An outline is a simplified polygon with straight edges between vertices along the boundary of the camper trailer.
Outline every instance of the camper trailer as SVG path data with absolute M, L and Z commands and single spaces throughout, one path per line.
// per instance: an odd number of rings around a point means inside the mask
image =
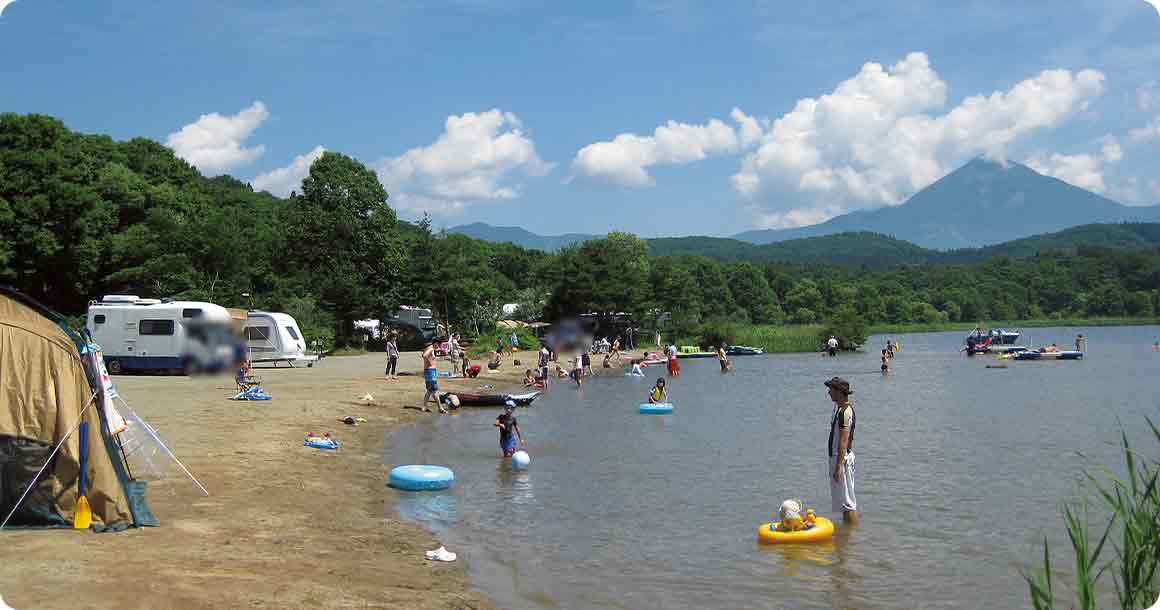
M 403 305 L 386 321 L 388 325 L 400 327 L 408 327 L 414 330 L 425 339 L 432 339 L 438 332 L 439 327 L 430 309 Z
M 257 311 L 249 311 L 244 327 L 251 363 L 273 363 L 275 367 L 280 362 L 287 362 L 292 368 L 297 363 L 305 363 L 309 368 L 317 360 L 317 356 L 307 354 L 305 340 L 294 318 L 284 313 Z
M 232 365 L 235 355 L 230 329 L 231 317 L 226 308 L 207 302 L 162 300 L 141 298 L 135 295 L 106 295 L 99 300 L 90 302 L 86 317 L 86 326 L 94 341 L 102 347 L 105 363 L 110 373 L 118 374 L 124 371 L 155 372 L 185 372 L 222 370 Z

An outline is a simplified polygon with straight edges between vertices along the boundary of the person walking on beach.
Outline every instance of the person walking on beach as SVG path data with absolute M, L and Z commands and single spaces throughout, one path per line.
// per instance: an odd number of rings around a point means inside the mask
M 505 402 L 504 412 L 497 417 L 494 426 L 499 428 L 499 439 L 504 458 L 511 457 L 516 451 L 519 445 L 526 444 L 514 413 L 516 406 L 514 401 L 509 400 Z
M 609 360 L 615 358 L 617 366 L 622 363 L 622 358 L 620 350 L 621 344 L 620 338 L 618 335 L 614 340 L 612 344 L 610 349 Z
M 858 507 L 855 491 L 855 458 L 853 450 L 856 421 L 855 411 L 850 398 L 853 392 L 848 381 L 836 376 L 824 383 L 828 390 L 829 397 L 834 404 L 835 408 L 832 416 L 828 438 L 828 471 L 830 482 L 833 512 L 842 512 L 844 522 L 856 526 L 859 521 Z
M 581 353 L 582 364 L 581 368 L 582 372 L 585 376 L 592 376 L 591 360 L 589 352 L 585 351 Z
M 436 399 L 438 391 L 438 374 L 435 351 L 435 346 L 439 341 L 433 338 L 427 342 L 422 354 L 422 358 L 424 369 L 424 376 L 426 391 L 423 401 L 423 405 L 424 411 L 429 411 L 428 402 L 433 402 L 438 406 L 440 413 L 447 413 L 447 410 L 441 402 Z
M 397 365 L 399 357 L 399 352 L 397 344 L 397 335 L 392 333 L 386 345 L 386 349 L 388 360 L 385 372 L 385 376 L 391 380 L 397 379 Z
M 538 361 L 539 375 L 546 389 L 548 384 L 550 353 L 546 345 L 542 345 L 539 352 Z

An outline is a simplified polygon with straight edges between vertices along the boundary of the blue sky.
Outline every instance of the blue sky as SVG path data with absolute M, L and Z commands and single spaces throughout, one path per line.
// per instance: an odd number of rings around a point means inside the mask
M 642 235 L 729 234 L 750 228 L 804 225 L 850 210 L 894 204 L 976 155 L 1012 159 L 1128 204 L 1160 203 L 1160 12 L 1142 0 L 1054 2 L 691 2 L 671 1 L 552 3 L 509 1 L 280 3 L 221 1 L 147 3 L 15 0 L 0 13 L 1 111 L 53 114 L 78 131 L 158 139 L 208 174 L 227 173 L 282 195 L 291 190 L 322 148 L 350 154 L 378 171 L 402 217 L 413 218 L 428 210 L 443 227 L 475 221 L 522 226 L 539 233 L 632 231 Z

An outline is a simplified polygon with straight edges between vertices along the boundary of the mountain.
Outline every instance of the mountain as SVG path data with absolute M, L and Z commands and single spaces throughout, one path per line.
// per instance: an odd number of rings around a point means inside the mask
M 820 224 L 790 229 L 748 231 L 732 236 L 739 240 L 759 244 L 847 232 L 872 232 L 893 236 L 927 248 L 946 249 L 978 247 L 1085 224 L 1136 221 L 1160 221 L 1160 207 L 1129 207 L 1013 162 L 1004 164 L 977 158 L 915 194 L 901 205 L 845 214 Z
M 1000 257 L 1026 257 L 1049 251 L 1074 253 L 1080 247 L 1094 247 L 1128 251 L 1160 248 L 1160 223 L 1084 224 L 1053 233 L 1032 236 L 981 248 L 971 248 L 943 251 L 926 248 L 882 234 L 866 232 L 851 232 L 789 240 L 761 245 L 756 245 L 728 238 L 697 237 L 647 239 L 651 255 L 662 256 L 701 255 L 723 262 L 769 262 L 831 264 L 846 266 L 889 267 L 902 265 L 951 264 L 973 263 Z
M 496 243 L 502 243 L 509 242 L 525 248 L 547 251 L 555 251 L 574 244 L 592 239 L 598 236 L 573 233 L 555 236 L 542 236 L 518 227 L 502 227 L 479 222 L 448 228 L 447 233 L 459 233 L 473 238 Z

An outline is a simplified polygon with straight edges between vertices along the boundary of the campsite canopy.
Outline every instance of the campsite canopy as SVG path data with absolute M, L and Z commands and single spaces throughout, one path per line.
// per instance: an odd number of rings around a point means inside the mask
M 95 357 L 85 357 L 86 343 L 57 316 L 28 297 L 0 285 L 0 522 L 12 513 L 9 525 L 71 527 L 76 500 L 80 462 L 79 423 L 86 420 L 89 437 L 87 463 L 89 486 L 87 496 L 93 511 L 93 528 L 98 531 L 154 524 L 144 497 L 144 484 L 131 480 L 116 439 L 107 427 L 104 388 Z

